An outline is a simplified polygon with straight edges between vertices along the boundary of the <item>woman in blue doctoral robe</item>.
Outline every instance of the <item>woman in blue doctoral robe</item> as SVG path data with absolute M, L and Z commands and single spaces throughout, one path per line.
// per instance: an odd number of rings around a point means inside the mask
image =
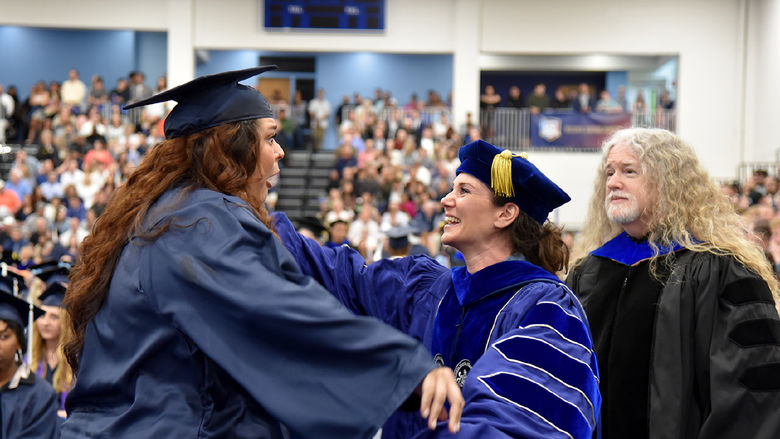
M 166 139 L 151 150 L 125 185 L 118 188 L 81 249 L 82 259 L 74 266 L 64 304 L 71 318 L 73 338 L 65 344 L 65 353 L 77 376 L 66 403 L 69 416 L 61 431 L 63 438 L 370 438 L 383 422 L 421 384 L 423 396 L 439 402 L 423 408 L 437 417 L 445 395 L 438 389 L 432 397 L 427 387 L 442 388 L 458 412 L 463 404 L 451 372 L 434 366 L 433 358 L 417 341 L 374 319 L 355 317 L 311 278 L 304 276 L 271 228 L 263 203 L 284 153 L 274 139 L 276 124 L 268 103 L 259 92 L 236 81 L 261 73 L 262 67 L 202 77 L 138 104 L 174 99 L 180 102 L 166 119 Z
M 276 229 L 306 274 L 311 274 L 356 313 L 375 316 L 424 342 L 439 363 L 453 368 L 466 400 L 459 437 L 478 438 L 590 438 L 598 424 L 600 403 L 597 364 L 584 311 L 572 292 L 551 272 L 564 268 L 568 253 L 557 228 L 545 221 L 549 212 L 570 198 L 527 160 L 484 142 L 478 141 L 462 147 L 459 154 L 461 162 L 452 192 L 442 199 L 447 219 L 441 241 L 462 251 L 467 265 L 449 270 L 425 255 L 379 261 L 367 266 L 357 251 L 343 247 L 331 250 L 297 234 L 285 216 L 276 214 Z M 450 437 L 445 428 L 427 432 L 423 422 L 400 410 L 383 428 L 383 438 Z

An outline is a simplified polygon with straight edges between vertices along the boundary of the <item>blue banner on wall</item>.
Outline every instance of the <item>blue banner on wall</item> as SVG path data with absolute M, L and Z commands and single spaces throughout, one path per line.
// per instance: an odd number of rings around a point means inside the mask
M 532 147 L 595 148 L 599 148 L 604 140 L 615 131 L 619 129 L 629 127 L 631 123 L 631 116 L 627 113 L 594 113 L 550 112 L 530 116 L 530 138 Z

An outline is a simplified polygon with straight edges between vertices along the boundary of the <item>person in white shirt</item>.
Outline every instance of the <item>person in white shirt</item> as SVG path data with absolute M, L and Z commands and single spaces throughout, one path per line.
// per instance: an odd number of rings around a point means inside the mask
M 2 84 L 0 84 L 0 144 L 5 143 L 6 139 L 6 131 L 10 123 L 10 119 L 14 112 L 15 108 L 15 103 L 12 97 L 6 93 Z
M 313 147 L 315 151 L 319 151 L 321 149 L 325 131 L 328 129 L 331 108 L 330 103 L 324 98 L 325 94 L 323 89 L 318 90 L 317 98 L 311 100 L 308 107 L 312 129 L 312 133 Z
M 75 69 L 70 69 L 68 75 L 68 79 L 63 82 L 60 91 L 62 103 L 72 105 L 76 108 L 81 108 L 87 94 L 87 88 L 83 81 L 80 80 L 78 71 Z

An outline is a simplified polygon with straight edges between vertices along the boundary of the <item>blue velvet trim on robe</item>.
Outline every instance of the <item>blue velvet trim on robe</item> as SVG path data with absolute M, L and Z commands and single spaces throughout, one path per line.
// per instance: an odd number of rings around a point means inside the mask
M 488 376 L 480 376 L 479 379 L 496 395 L 514 404 L 519 405 L 532 412 L 572 438 L 579 437 L 587 437 L 591 431 L 590 425 L 576 406 L 540 384 L 521 376 L 509 373 L 501 372 Z M 533 410 L 514 401 L 530 400 L 535 402 Z
M 652 258 L 654 253 L 647 240 L 637 243 L 628 235 L 623 232 L 599 248 L 589 253 L 592 255 L 610 259 L 628 266 L 632 266 L 642 261 Z M 663 255 L 677 251 L 683 248 L 680 244 L 675 243 L 670 246 L 663 246 L 659 247 L 659 255 Z
M 598 393 L 598 380 L 593 369 L 588 365 L 575 357 L 549 344 L 543 340 L 525 336 L 516 335 L 500 341 L 494 344 L 494 348 L 509 361 L 519 362 L 529 364 L 542 369 L 547 373 L 573 388 L 581 389 L 585 395 L 593 395 Z M 581 414 L 590 422 L 595 424 L 595 412 Z M 588 398 L 590 405 L 595 408 L 592 401 Z
M 470 275 L 464 266 L 452 269 L 453 286 L 447 291 L 438 308 L 434 325 L 431 349 L 432 353 L 441 355 L 446 366 L 455 368 L 460 361 L 467 360 L 472 364 L 476 362 L 486 349 L 497 314 L 523 285 L 536 281 L 561 283 L 559 279 L 547 271 L 526 261 L 512 260 L 492 265 Z

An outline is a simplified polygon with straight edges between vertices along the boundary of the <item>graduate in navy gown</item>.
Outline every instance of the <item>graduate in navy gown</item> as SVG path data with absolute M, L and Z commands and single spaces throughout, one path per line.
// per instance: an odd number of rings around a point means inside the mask
M 23 355 L 26 345 L 24 329 L 28 324 L 28 315 L 31 305 L 26 301 L 12 295 L 10 289 L 5 283 L 5 278 L 0 278 L 0 438 L 11 438 L 52 439 L 57 437 L 57 429 L 59 422 L 57 415 L 57 397 L 53 388 L 44 380 L 36 376 L 23 361 Z M 33 306 L 33 315 L 37 318 L 44 314 L 43 310 Z
M 72 270 L 64 304 L 71 318 L 72 337 L 65 345 L 66 356 L 77 377 L 65 404 L 69 416 L 61 431 L 63 438 L 370 438 L 394 410 L 420 388 L 421 412 L 434 420 L 448 418 L 443 401 L 451 401 L 450 426 L 456 432 L 463 401 L 450 369 L 436 368 L 432 357 L 420 343 L 381 322 L 352 314 L 311 278 L 304 275 L 273 230 L 264 202 L 284 153 L 274 138 L 278 126 L 267 101 L 256 89 L 237 83 L 270 69 L 259 67 L 202 77 L 133 105 L 175 100 L 179 103 L 165 120 L 165 140 L 151 149 L 126 184 L 118 188 L 81 249 L 81 259 Z
M 425 255 L 383 260 L 366 265 L 360 254 L 348 248 L 327 249 L 295 233 L 291 223 L 282 214 L 275 214 L 277 230 L 305 273 L 312 275 L 356 313 L 378 317 L 424 342 L 439 363 L 453 368 L 466 400 L 459 437 L 478 438 L 590 438 L 598 423 L 600 403 L 597 366 L 586 316 L 575 295 L 552 273 L 565 268 L 569 255 L 558 228 L 546 221 L 549 212 L 568 201 L 569 197 L 525 158 L 478 140 L 459 150 L 460 163 L 452 191 L 441 200 L 447 217 L 441 241 L 461 251 L 467 265 L 449 270 Z M 452 434 L 442 425 L 434 431 L 426 430 L 423 421 L 399 410 L 383 428 L 383 438 L 448 437 Z

